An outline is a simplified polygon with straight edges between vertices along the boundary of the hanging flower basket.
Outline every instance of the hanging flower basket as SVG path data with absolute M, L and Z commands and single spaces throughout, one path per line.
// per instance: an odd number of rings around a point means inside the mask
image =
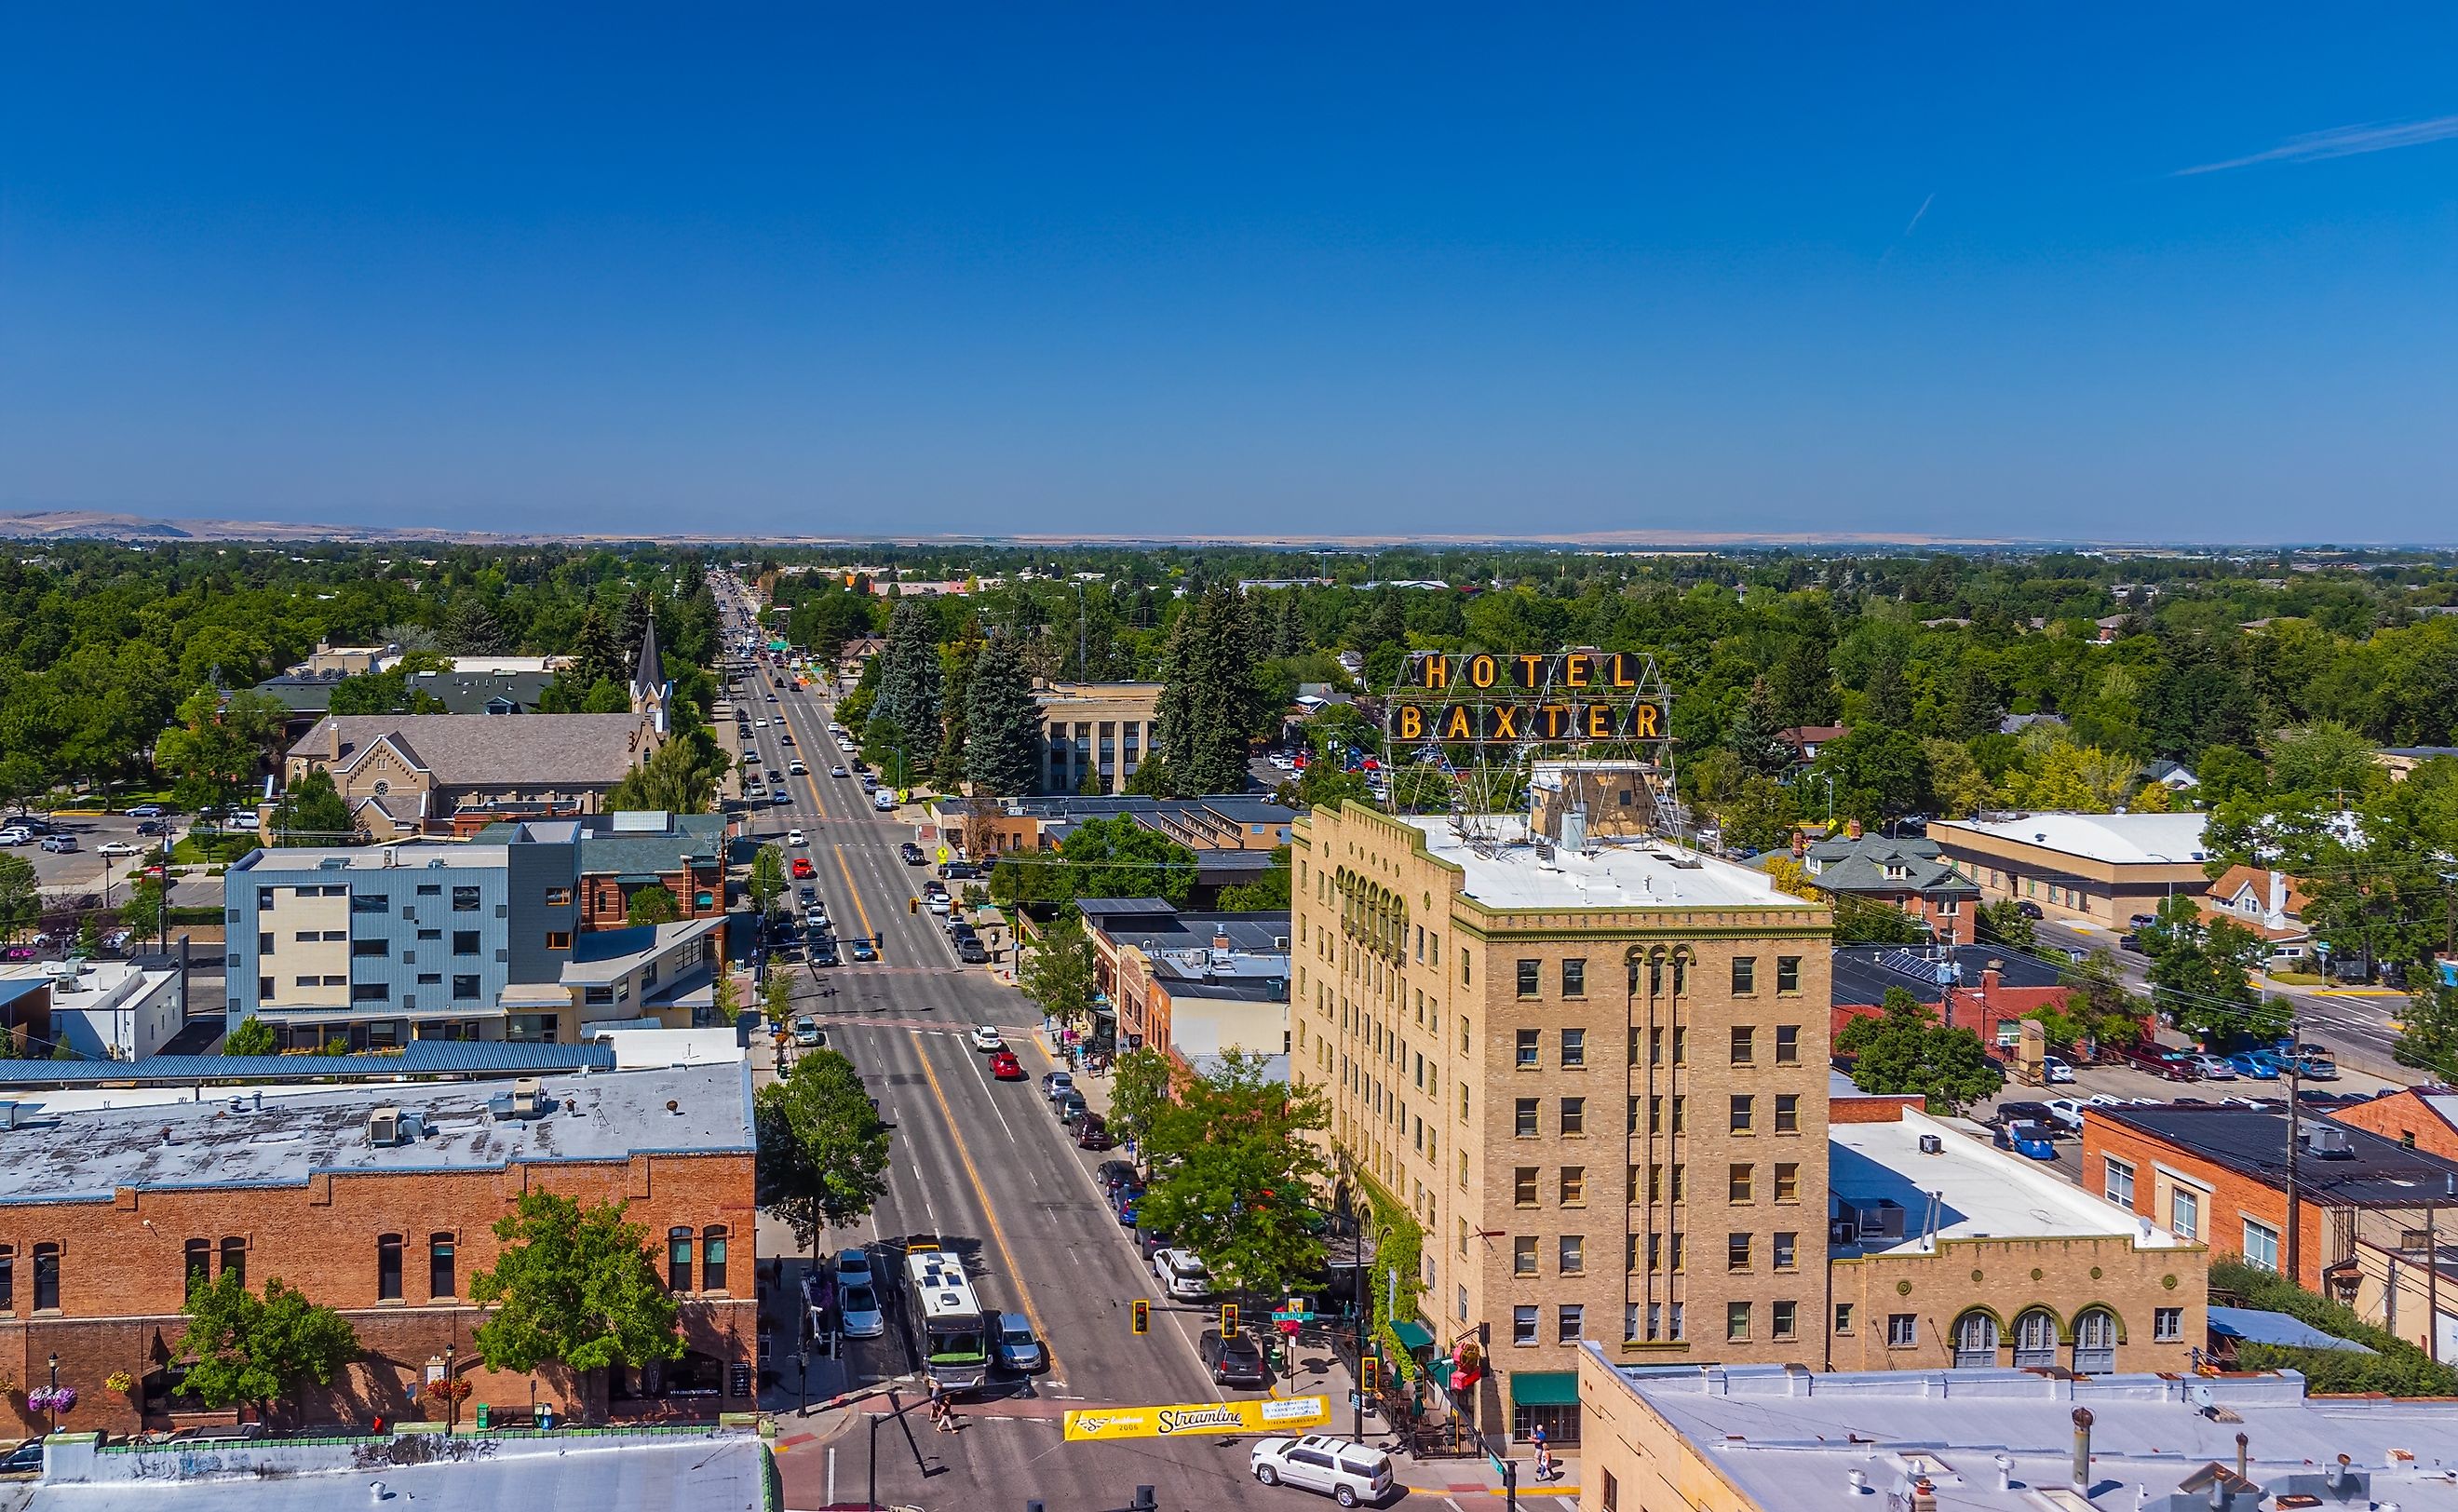
M 467 1399 L 471 1393 L 471 1383 L 464 1377 L 438 1377 L 425 1383 L 422 1393 L 428 1400 L 441 1404 L 456 1403 Z
M 73 1386 L 50 1387 L 38 1387 L 28 1393 L 28 1405 L 31 1410 L 41 1412 L 51 1412 L 64 1415 L 73 1410 L 78 1399 L 78 1393 Z
M 105 1384 L 108 1389 L 115 1393 L 126 1395 L 133 1392 L 137 1382 L 130 1372 L 118 1371 L 107 1377 Z

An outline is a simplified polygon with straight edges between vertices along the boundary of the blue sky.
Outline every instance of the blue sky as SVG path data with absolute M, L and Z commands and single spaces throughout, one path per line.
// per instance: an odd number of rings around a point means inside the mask
M 2458 540 L 2458 12 L 2446 6 L 1998 6 L 1924 7 L 15 7 L 0 16 L 0 507 L 536 528 L 1228 533 L 1857 531 L 2134 539 Z

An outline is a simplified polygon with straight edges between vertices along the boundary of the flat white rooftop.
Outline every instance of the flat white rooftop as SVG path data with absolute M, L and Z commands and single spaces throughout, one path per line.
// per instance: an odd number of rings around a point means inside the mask
M 1929 826 L 1929 839 L 1949 843 L 1957 831 L 2031 845 L 2112 864 L 2194 864 L 2204 860 L 2203 837 L 2208 816 L 2200 813 L 2096 814 L 2093 813 L 2043 812 L 2008 819 L 1987 821 L 1935 820 Z
M 427 868 L 430 864 L 466 869 L 504 868 L 508 863 L 509 847 L 502 844 L 451 843 L 442 844 L 415 843 L 347 848 L 274 848 L 251 854 L 232 869 L 259 872 L 312 872 L 322 870 L 411 870 Z
M 1938 1199 L 1936 1236 L 1948 1239 L 2093 1237 L 2129 1236 L 2137 1250 L 2185 1247 L 2174 1233 L 2070 1184 L 2028 1158 L 1996 1150 L 1967 1130 L 1976 1127 L 1961 1121 L 1946 1122 L 1907 1108 L 1898 1122 L 1830 1124 L 1830 1190 L 1838 1203 L 1858 1207 L 1889 1200 L 1905 1209 L 1905 1233 L 1900 1239 L 1879 1238 L 1833 1250 L 1839 1255 L 1927 1252 L 1934 1240 L 1922 1232 L 1932 1194 Z M 1927 1154 L 1920 1147 L 1922 1135 L 1938 1135 L 1939 1152 Z
M 1761 873 L 1662 840 L 1602 842 L 1587 852 L 1550 847 L 1551 857 L 1540 856 L 1523 818 L 1496 818 L 1482 821 L 1503 843 L 1480 849 L 1459 837 L 1447 816 L 1406 816 L 1402 818 L 1425 834 L 1428 853 L 1463 869 L 1463 892 L 1496 909 L 1589 908 L 1778 908 L 1810 914 L 1822 906 L 1777 889 Z

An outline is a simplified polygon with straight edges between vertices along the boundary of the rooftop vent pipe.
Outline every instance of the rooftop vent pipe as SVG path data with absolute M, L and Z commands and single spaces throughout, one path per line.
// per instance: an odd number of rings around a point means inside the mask
M 2089 1408 L 2075 1408 L 2072 1415 L 2073 1429 L 2072 1459 L 2072 1484 L 2076 1491 L 2087 1495 L 2091 1481 L 2091 1455 L 2093 1414 Z

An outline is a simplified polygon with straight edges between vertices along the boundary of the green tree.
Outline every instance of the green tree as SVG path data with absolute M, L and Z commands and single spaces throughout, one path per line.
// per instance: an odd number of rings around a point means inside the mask
M 329 772 L 319 766 L 291 785 L 274 812 L 275 843 L 281 846 L 331 846 L 351 844 L 358 838 L 358 827 L 345 800 L 340 797 Z
M 1193 1079 L 1156 1115 L 1148 1148 L 1154 1177 L 1138 1205 L 1139 1223 L 1173 1233 L 1177 1243 L 1196 1252 L 1227 1284 L 1257 1295 L 1282 1295 L 1296 1280 L 1319 1274 L 1324 1250 L 1309 1197 L 1330 1174 L 1317 1143 L 1306 1136 L 1328 1127 L 1327 1108 L 1320 1086 L 1292 1087 L 1271 1076 L 1262 1053 L 1232 1048 L 1222 1055 L 1218 1068 Z
M 35 927 L 41 918 L 41 900 L 37 874 L 31 863 L 23 857 L 11 853 L 0 855 L 0 939 L 12 943 L 22 935 Z
M 1219 892 L 1219 908 L 1229 912 L 1287 912 L 1291 907 L 1291 846 L 1284 844 L 1273 848 L 1269 865 L 1257 881 L 1224 887 Z
M 1039 710 L 1032 696 L 1031 676 L 1010 641 L 1003 638 L 989 643 L 973 665 L 967 692 L 965 777 L 974 794 L 991 797 L 1018 796 L 1031 792 L 1037 777 L 1040 726 Z
M 924 599 L 901 599 L 892 611 L 881 669 L 873 720 L 885 720 L 893 734 L 883 745 L 912 761 L 926 761 L 938 753 L 943 738 L 942 715 L 944 666 L 939 653 L 936 615 Z
M 2430 1071 L 2443 1084 L 2458 1082 L 2458 987 L 2440 984 L 2436 979 L 2418 988 L 2412 995 L 2393 1049 L 2393 1058 L 2401 1065 Z
M 2008 899 L 1981 905 L 1976 918 L 1977 935 L 1981 941 L 2024 953 L 2032 952 L 2037 942 L 2032 921 L 2023 913 L 2017 901 Z
M 855 1223 L 870 1212 L 885 1191 L 890 1137 L 851 1062 L 835 1050 L 817 1048 L 797 1055 L 786 1076 L 758 1089 L 753 1100 L 757 1141 L 756 1181 L 758 1204 L 786 1221 L 800 1244 L 809 1246 L 816 1258 L 821 1234 L 829 1229 Z
M 627 923 L 634 926 L 654 926 L 677 922 L 680 917 L 679 905 L 673 892 L 661 884 L 654 884 L 635 890 L 627 901 Z
M 1111 1072 L 1109 1126 L 1117 1139 L 1134 1142 L 1140 1150 L 1150 1145 L 1159 1118 L 1172 1101 L 1175 1064 L 1168 1052 L 1147 1045 L 1117 1056 Z
M 451 652 L 461 655 L 490 655 L 505 653 L 510 650 L 510 643 L 487 601 L 476 594 L 468 594 L 457 602 L 443 632 L 443 642 Z
M 163 932 L 166 887 L 162 880 L 140 870 L 131 880 L 117 913 L 118 923 L 139 937 L 153 936 Z
M 331 1307 L 313 1303 L 279 1278 L 269 1278 L 260 1296 L 247 1288 L 240 1272 L 226 1269 L 215 1280 L 192 1282 L 182 1312 L 189 1320 L 172 1357 L 189 1363 L 178 1392 L 215 1410 L 249 1405 L 262 1415 L 304 1379 L 328 1386 L 343 1368 L 361 1356 L 361 1345 L 350 1323 Z
M 755 854 L 747 874 L 745 886 L 757 911 L 763 916 L 769 913 L 789 887 L 787 865 L 778 846 L 762 844 Z
M 1771 778 L 1784 775 L 1792 765 L 1793 752 L 1777 738 L 1784 725 L 1770 684 L 1763 675 L 1754 679 L 1727 732 L 1726 744 L 1745 772 Z
M 2372 760 L 2378 746 L 2360 732 L 2333 720 L 2319 720 L 2307 725 L 2277 731 L 2267 744 L 2272 782 L 2277 792 L 2349 800 L 2359 797 L 2369 783 L 2378 779 L 2379 769 Z
M 501 1248 L 495 1267 L 479 1271 L 470 1278 L 470 1297 L 491 1309 L 472 1337 L 482 1361 L 491 1370 L 531 1373 L 552 1361 L 577 1373 L 679 1358 L 684 1349 L 675 1299 L 661 1282 L 647 1248 L 645 1229 L 625 1220 L 623 1205 L 610 1201 L 586 1209 L 573 1197 L 534 1190 L 520 1196 L 513 1212 L 497 1220 L 491 1230 Z
M 2139 941 L 2151 963 L 2148 974 L 2153 1005 L 2179 1028 L 2223 1045 L 2241 1033 L 2266 1042 L 2284 1032 L 2292 1015 L 2277 999 L 2265 1003 L 2251 984 L 2251 971 L 2261 957 L 2261 938 L 2226 919 L 2204 920 L 2193 896 L 2177 895 L 2161 901 L 2155 923 L 2139 931 Z
M 255 1015 L 250 1015 L 225 1036 L 223 1053 L 227 1056 L 264 1056 L 278 1053 L 277 1036 L 273 1027 Z
M 225 696 L 210 687 L 199 690 L 178 705 L 174 727 L 161 733 L 156 744 L 156 764 L 174 777 L 180 800 L 198 808 L 230 803 L 253 783 L 268 752 L 284 728 L 288 711 L 276 700 L 247 689 Z
M 1178 784 L 1192 795 L 1243 792 L 1249 784 L 1248 755 L 1251 740 L 1266 729 L 1272 713 L 1259 674 L 1260 665 L 1242 597 L 1224 585 L 1195 594 L 1173 625 L 1159 659 L 1164 688 L 1156 706 L 1156 739 Z
M 1098 986 L 1092 942 L 1078 916 L 1070 911 L 1051 922 L 1018 969 L 1017 984 L 1027 997 L 1040 1005 L 1046 1015 L 1066 1024 L 1080 1024 L 1088 1020 Z
M 650 810 L 693 814 L 708 812 L 714 804 L 720 764 L 727 759 L 704 745 L 704 738 L 695 732 L 679 732 L 660 745 L 641 766 L 628 773 L 610 789 L 605 802 L 611 811 Z
M 1753 775 L 1744 777 L 1736 796 L 1719 810 L 1725 842 L 1765 851 L 1784 843 L 1796 820 L 1793 791 L 1763 776 Z
M 1888 988 L 1877 1016 L 1855 1016 L 1834 1039 L 1837 1052 L 1856 1057 L 1851 1075 L 1855 1086 L 1864 1092 L 1894 1095 L 1921 1094 L 1930 1111 L 1948 1114 L 2002 1089 L 2004 1074 L 1991 1066 L 1979 1037 L 1968 1028 L 1948 1028 L 1905 988 Z

